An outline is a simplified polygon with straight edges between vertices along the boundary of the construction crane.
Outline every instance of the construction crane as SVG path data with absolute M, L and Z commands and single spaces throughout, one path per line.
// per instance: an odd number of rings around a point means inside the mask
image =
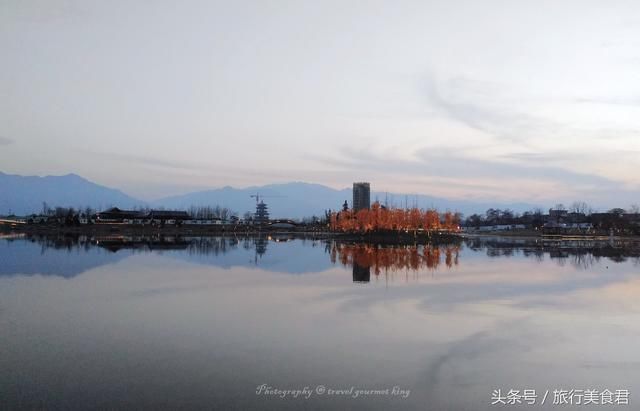
M 262 195 L 258 193 L 254 194 L 249 196 L 252 198 L 255 198 L 256 200 L 256 205 L 260 203 L 261 201 L 261 199 L 268 198 L 281 198 L 286 196 L 278 195 Z
M 253 195 L 250 195 L 251 198 L 255 198 L 256 200 L 256 204 L 258 204 L 260 202 L 260 198 L 265 198 L 262 196 L 259 195 L 261 194 L 257 193 Z

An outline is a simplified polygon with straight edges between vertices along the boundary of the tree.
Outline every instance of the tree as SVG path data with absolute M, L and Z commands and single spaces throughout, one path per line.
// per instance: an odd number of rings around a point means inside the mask
M 449 230 L 454 231 L 458 229 L 459 222 L 458 215 L 449 211 L 448 211 L 444 214 L 443 221 L 443 227 L 447 230 Z
M 472 215 L 468 217 L 465 221 L 465 225 L 469 227 L 480 227 L 482 224 L 482 218 L 480 215 L 476 214 L 472 214 Z
M 408 209 L 390 208 L 381 207 L 379 203 L 375 202 L 370 209 L 359 210 L 357 213 L 352 210 L 344 210 L 340 212 L 331 214 L 329 220 L 329 224 L 332 230 L 350 232 L 391 231 L 417 231 L 421 229 L 428 230 L 436 230 L 442 228 L 455 231 L 459 229 L 459 225 L 461 217 L 459 213 L 446 212 L 442 217 L 436 210 L 428 210 L 424 211 L 417 208 Z
M 509 223 L 513 220 L 514 216 L 514 212 L 513 211 L 509 209 L 506 209 L 502 211 L 501 219 L 504 220 L 505 223 Z
M 576 213 L 585 214 L 590 214 L 591 212 L 591 208 L 588 204 L 583 201 L 574 201 L 570 207 L 570 211 Z
M 84 208 L 84 213 L 87 218 L 90 218 L 94 213 L 95 215 L 95 210 L 89 206 L 88 206 Z
M 486 220 L 491 223 L 495 223 L 494 224 L 498 222 L 502 214 L 502 210 L 498 209 L 491 208 L 486 211 Z
M 436 210 L 427 210 L 424 214 L 424 229 L 427 230 L 435 230 L 439 229 L 440 225 L 440 218 Z

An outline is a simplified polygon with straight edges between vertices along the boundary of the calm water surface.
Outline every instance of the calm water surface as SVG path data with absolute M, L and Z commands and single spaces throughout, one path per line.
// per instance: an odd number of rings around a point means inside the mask
M 9 237 L 0 239 L 0 409 L 404 409 L 431 410 L 560 409 L 552 404 L 554 389 L 630 390 L 630 410 L 640 406 L 640 323 L 640 252 L 617 244 L 556 244 L 522 240 L 476 239 L 445 246 L 380 248 L 289 238 L 44 239 Z M 491 405 L 495 389 L 535 389 L 540 398 L 550 389 L 545 405 L 511 407 Z M 289 391 L 308 387 L 314 393 L 308 398 L 255 393 L 261 385 Z M 380 390 L 360 395 L 328 394 L 329 390 Z M 574 405 L 570 409 L 601 409 Z M 316 391 L 320 385 L 327 390 L 322 396 Z

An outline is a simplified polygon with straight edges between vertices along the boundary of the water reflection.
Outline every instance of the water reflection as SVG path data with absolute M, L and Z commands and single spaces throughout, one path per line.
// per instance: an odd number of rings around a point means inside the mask
M 198 264 L 227 268 L 238 266 L 258 266 L 263 269 L 270 271 L 298 274 L 329 269 L 332 264 L 323 252 L 316 252 L 323 243 L 319 240 L 302 236 L 279 235 L 271 236 L 226 236 L 204 237 L 166 236 L 115 236 L 99 237 L 71 235 L 50 236 L 38 235 L 29 236 L 19 235 L 0 238 L 0 275 L 33 274 L 53 275 L 72 277 L 96 267 L 117 262 L 135 255 L 153 253 Z
M 156 253 L 196 263 L 227 268 L 237 266 L 258 266 L 263 269 L 294 274 L 324 271 L 338 264 L 351 269 L 354 283 L 366 283 L 383 273 L 434 271 L 453 268 L 480 254 L 493 258 L 524 257 L 539 262 L 549 259 L 560 266 L 568 265 L 585 270 L 602 261 L 615 264 L 630 261 L 640 265 L 640 247 L 638 243 L 618 241 L 559 241 L 535 239 L 488 237 L 469 237 L 458 244 L 403 246 L 387 246 L 347 243 L 334 240 L 291 235 L 194 237 L 174 236 L 127 236 L 95 237 L 77 236 L 6 236 L 0 240 L 0 275 L 25 274 L 47 274 L 71 277 L 92 268 L 117 262 L 132 255 L 147 253 Z
M 587 269 L 603 259 L 613 263 L 621 263 L 631 260 L 636 264 L 640 264 L 640 245 L 637 241 L 623 240 L 611 240 L 607 241 L 589 240 L 570 240 L 544 239 L 526 239 L 495 237 L 473 237 L 464 239 L 464 246 L 476 252 L 484 252 L 488 257 L 497 258 L 519 255 L 539 261 L 543 261 L 547 257 L 561 266 L 568 264 L 579 269 Z
M 640 279 L 632 264 L 639 254 L 632 243 L 557 243 L 523 239 L 469 238 L 460 244 L 388 247 L 297 237 L 226 237 L 72 238 L 19 237 L 0 240 L 0 273 L 53 274 L 57 276 L 0 277 L 0 365 L 1 409 L 73 409 L 79 406 L 94 409 L 380 409 L 489 410 L 492 389 L 615 388 L 638 390 L 640 359 L 635 343 L 640 333 Z M 313 399 L 295 401 L 255 396 L 256 386 L 265 383 L 281 388 L 298 388 L 302 385 L 374 389 L 397 386 L 412 389 L 410 398 Z M 377 274 L 415 272 L 418 281 L 377 283 Z M 583 262 L 574 268 L 572 259 Z
M 352 273 L 353 277 L 353 283 L 370 283 L 370 266 L 362 266 L 355 262 L 353 264 L 353 269 Z
M 456 245 L 437 246 L 433 245 L 407 246 L 381 246 L 369 244 L 358 244 L 340 243 L 335 241 L 328 243 L 328 250 L 332 263 L 340 262 L 344 267 L 352 267 L 353 277 L 353 283 L 369 283 L 372 269 L 376 277 L 383 273 L 387 274 L 402 271 L 436 270 L 441 263 L 443 255 L 446 267 L 450 268 L 459 264 L 459 257 L 460 247 Z
M 74 277 L 93 268 L 115 263 L 128 257 L 131 253 L 112 253 L 96 246 L 82 237 L 56 237 L 36 236 L 32 237 L 20 236 L 7 236 L 0 240 L 0 275 L 51 275 L 69 278 Z

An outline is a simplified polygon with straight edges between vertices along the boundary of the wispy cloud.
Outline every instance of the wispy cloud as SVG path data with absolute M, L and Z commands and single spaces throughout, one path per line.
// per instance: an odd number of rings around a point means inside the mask
M 539 164 L 546 163 L 551 163 L 567 159 L 566 154 L 562 153 L 554 153 L 532 152 L 515 152 L 501 155 L 500 157 L 507 160 L 511 160 L 525 162 L 531 162 Z
M 430 189 L 439 195 L 462 199 L 511 201 L 516 200 L 540 203 L 545 201 L 564 202 L 577 199 L 592 202 L 599 196 L 606 186 L 607 193 L 616 192 L 630 197 L 632 193 L 624 182 L 597 174 L 578 171 L 570 168 L 560 166 L 550 157 L 538 156 L 545 161 L 536 161 L 537 154 L 521 153 L 515 154 L 513 158 L 504 157 L 478 158 L 466 153 L 459 154 L 452 150 L 437 150 L 426 148 L 415 150 L 412 159 L 393 158 L 367 150 L 348 148 L 343 148 L 339 156 L 317 160 L 338 169 L 346 170 L 353 175 L 368 175 L 372 178 L 395 179 L 402 184 L 405 191 L 412 190 L 419 192 Z M 599 200 L 593 204 L 598 206 L 607 202 Z M 532 157 L 527 161 L 520 160 L 516 157 Z
M 519 100 L 510 97 L 511 91 L 504 85 L 498 83 L 473 80 L 463 77 L 459 77 L 442 82 L 438 82 L 434 76 L 427 76 L 424 94 L 429 104 L 452 119 L 474 129 L 490 135 L 501 140 L 523 143 L 536 136 L 552 134 L 562 126 L 558 123 L 545 118 L 539 117 L 517 110 L 518 101 L 523 100 L 521 95 Z
M 365 150 L 355 150 L 351 148 L 342 148 L 342 159 L 323 159 L 327 163 L 355 170 L 367 169 L 372 170 L 379 170 L 383 168 L 385 172 L 425 175 L 447 178 L 484 178 L 493 180 L 520 179 L 530 179 L 549 180 L 560 184 L 591 186 L 605 184 L 609 187 L 617 187 L 620 183 L 599 175 L 579 172 L 556 166 L 546 165 L 525 164 L 521 162 L 516 162 L 474 158 L 456 155 L 454 151 L 427 149 L 419 149 L 414 154 L 415 160 L 392 159 L 380 156 Z
M 545 112 L 544 107 L 555 103 L 567 109 L 585 104 L 595 104 L 621 106 L 632 108 L 640 108 L 640 95 L 612 96 L 569 98 L 559 98 L 529 95 L 524 92 L 511 89 L 506 85 L 495 82 L 475 80 L 463 77 L 458 77 L 443 81 L 438 81 L 435 75 L 427 75 L 423 94 L 431 106 L 453 120 L 489 135 L 500 141 L 515 143 L 520 146 L 531 148 L 543 141 L 558 140 L 578 137 L 583 141 L 592 141 L 600 139 L 634 138 L 639 136 L 640 132 L 630 124 L 619 123 L 619 127 L 583 124 L 568 117 L 563 121 L 544 115 L 535 115 L 534 112 Z M 585 108 L 579 110 L 583 113 L 591 113 Z
M 155 157 L 130 154 L 106 152 L 84 151 L 85 153 L 119 161 L 168 169 L 181 170 L 189 170 L 193 171 L 198 170 L 205 170 L 209 168 L 207 166 L 191 162 L 168 160 Z
M 600 104 L 613 105 L 630 106 L 634 107 L 636 106 L 640 106 L 640 96 L 622 96 L 618 97 L 583 97 L 575 99 L 575 103 L 592 104 Z

